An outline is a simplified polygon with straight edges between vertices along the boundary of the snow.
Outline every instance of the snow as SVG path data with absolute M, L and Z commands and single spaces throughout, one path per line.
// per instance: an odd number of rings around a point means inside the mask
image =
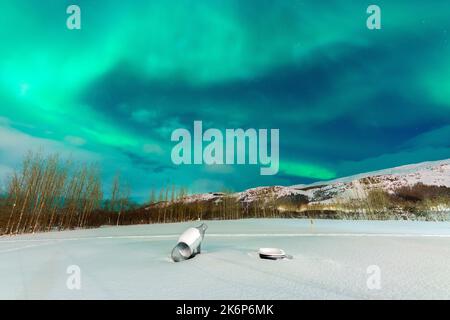
M 411 187 L 418 183 L 431 186 L 441 186 L 450 187 L 450 159 L 445 160 L 425 162 L 365 173 L 324 182 L 317 182 L 305 187 L 310 192 L 308 195 L 311 202 L 326 204 L 354 199 L 362 199 L 366 197 L 370 189 L 381 189 L 388 192 L 392 192 L 397 189 L 403 187 Z M 305 185 L 291 186 L 290 189 L 304 189 Z
M 197 226 L 199 222 L 116 227 L 0 237 L 0 299 L 7 299 L 361 299 L 383 299 L 450 298 L 450 223 L 444 222 L 316 220 L 289 219 L 250 219 L 229 221 L 207 221 L 208 227 L 202 248 L 203 253 L 188 261 L 175 263 L 170 260 L 169 255 L 180 233 L 190 226 Z M 257 252 L 260 247 L 273 247 L 282 249 L 288 254 L 294 256 L 292 260 L 271 261 L 259 259 Z M 81 271 L 81 290 L 69 290 L 65 284 L 69 275 L 65 272 L 70 265 L 78 265 Z M 367 289 L 367 267 L 376 264 L 381 270 L 381 290 Z
M 307 187 L 325 184 L 346 183 L 372 176 L 385 176 L 389 175 L 404 176 L 416 175 L 418 173 L 423 176 L 424 180 L 430 184 L 434 184 L 437 182 L 432 178 L 435 176 L 447 186 L 450 187 L 450 159 L 444 159 L 446 160 L 430 161 L 407 165 L 363 173 L 327 181 L 316 182 L 305 186 Z M 302 188 L 306 185 L 295 185 L 294 188 Z

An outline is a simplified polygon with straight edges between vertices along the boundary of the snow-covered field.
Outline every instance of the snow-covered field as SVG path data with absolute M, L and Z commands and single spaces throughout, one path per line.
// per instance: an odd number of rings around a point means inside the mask
M 0 299 L 7 299 L 377 299 L 450 299 L 450 222 L 368 221 L 315 220 L 313 225 L 309 220 L 283 219 L 251 219 L 230 221 L 209 221 L 201 255 L 184 262 L 172 263 L 169 255 L 180 233 L 189 226 L 197 226 L 196 222 L 159 225 L 145 225 L 47 233 L 0 238 Z M 277 261 L 258 259 L 257 250 L 261 247 L 276 247 L 284 249 L 294 259 Z M 81 273 L 81 290 L 69 290 L 66 283 L 69 276 L 66 272 L 69 265 L 79 266 Z M 368 274 L 368 266 L 379 266 L 381 288 L 370 290 L 367 285 L 367 278 L 374 279 L 372 273 Z

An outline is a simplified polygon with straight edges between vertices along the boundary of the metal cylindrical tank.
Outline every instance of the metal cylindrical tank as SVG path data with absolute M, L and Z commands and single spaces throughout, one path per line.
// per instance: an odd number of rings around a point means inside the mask
M 205 232 L 208 227 L 204 223 L 197 227 L 192 227 L 183 232 L 179 238 L 176 246 L 173 248 L 171 256 L 173 261 L 177 262 L 189 259 L 193 257 L 201 251 L 201 243 L 204 237 Z

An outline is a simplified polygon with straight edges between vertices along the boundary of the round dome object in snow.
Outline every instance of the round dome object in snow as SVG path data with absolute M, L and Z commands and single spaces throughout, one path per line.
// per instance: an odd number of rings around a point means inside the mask
M 289 258 L 288 257 L 284 251 L 284 250 L 277 248 L 260 248 L 258 253 L 259 253 L 260 258 L 265 259 L 276 260 L 285 258 Z

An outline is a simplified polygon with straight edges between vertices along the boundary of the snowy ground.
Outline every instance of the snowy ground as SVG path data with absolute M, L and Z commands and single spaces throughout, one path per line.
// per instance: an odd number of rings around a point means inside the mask
M 406 299 L 427 298 L 450 299 L 450 222 L 362 221 L 347 221 L 315 220 L 313 225 L 307 220 L 285 219 L 252 219 L 232 221 L 210 221 L 203 246 L 204 253 L 191 260 L 179 263 L 170 262 L 169 255 L 179 234 L 187 227 L 198 223 L 186 223 L 121 227 L 107 227 L 98 229 L 48 233 L 10 237 L 0 237 L 0 299 L 268 299 Z M 256 252 L 259 247 L 279 247 L 294 256 L 292 260 L 273 261 L 259 259 Z M 65 284 L 69 276 L 66 272 L 68 265 L 78 265 L 81 271 L 81 290 L 69 290 Z M 369 290 L 366 283 L 371 275 L 366 272 L 369 265 L 378 265 L 381 272 L 381 289 Z

